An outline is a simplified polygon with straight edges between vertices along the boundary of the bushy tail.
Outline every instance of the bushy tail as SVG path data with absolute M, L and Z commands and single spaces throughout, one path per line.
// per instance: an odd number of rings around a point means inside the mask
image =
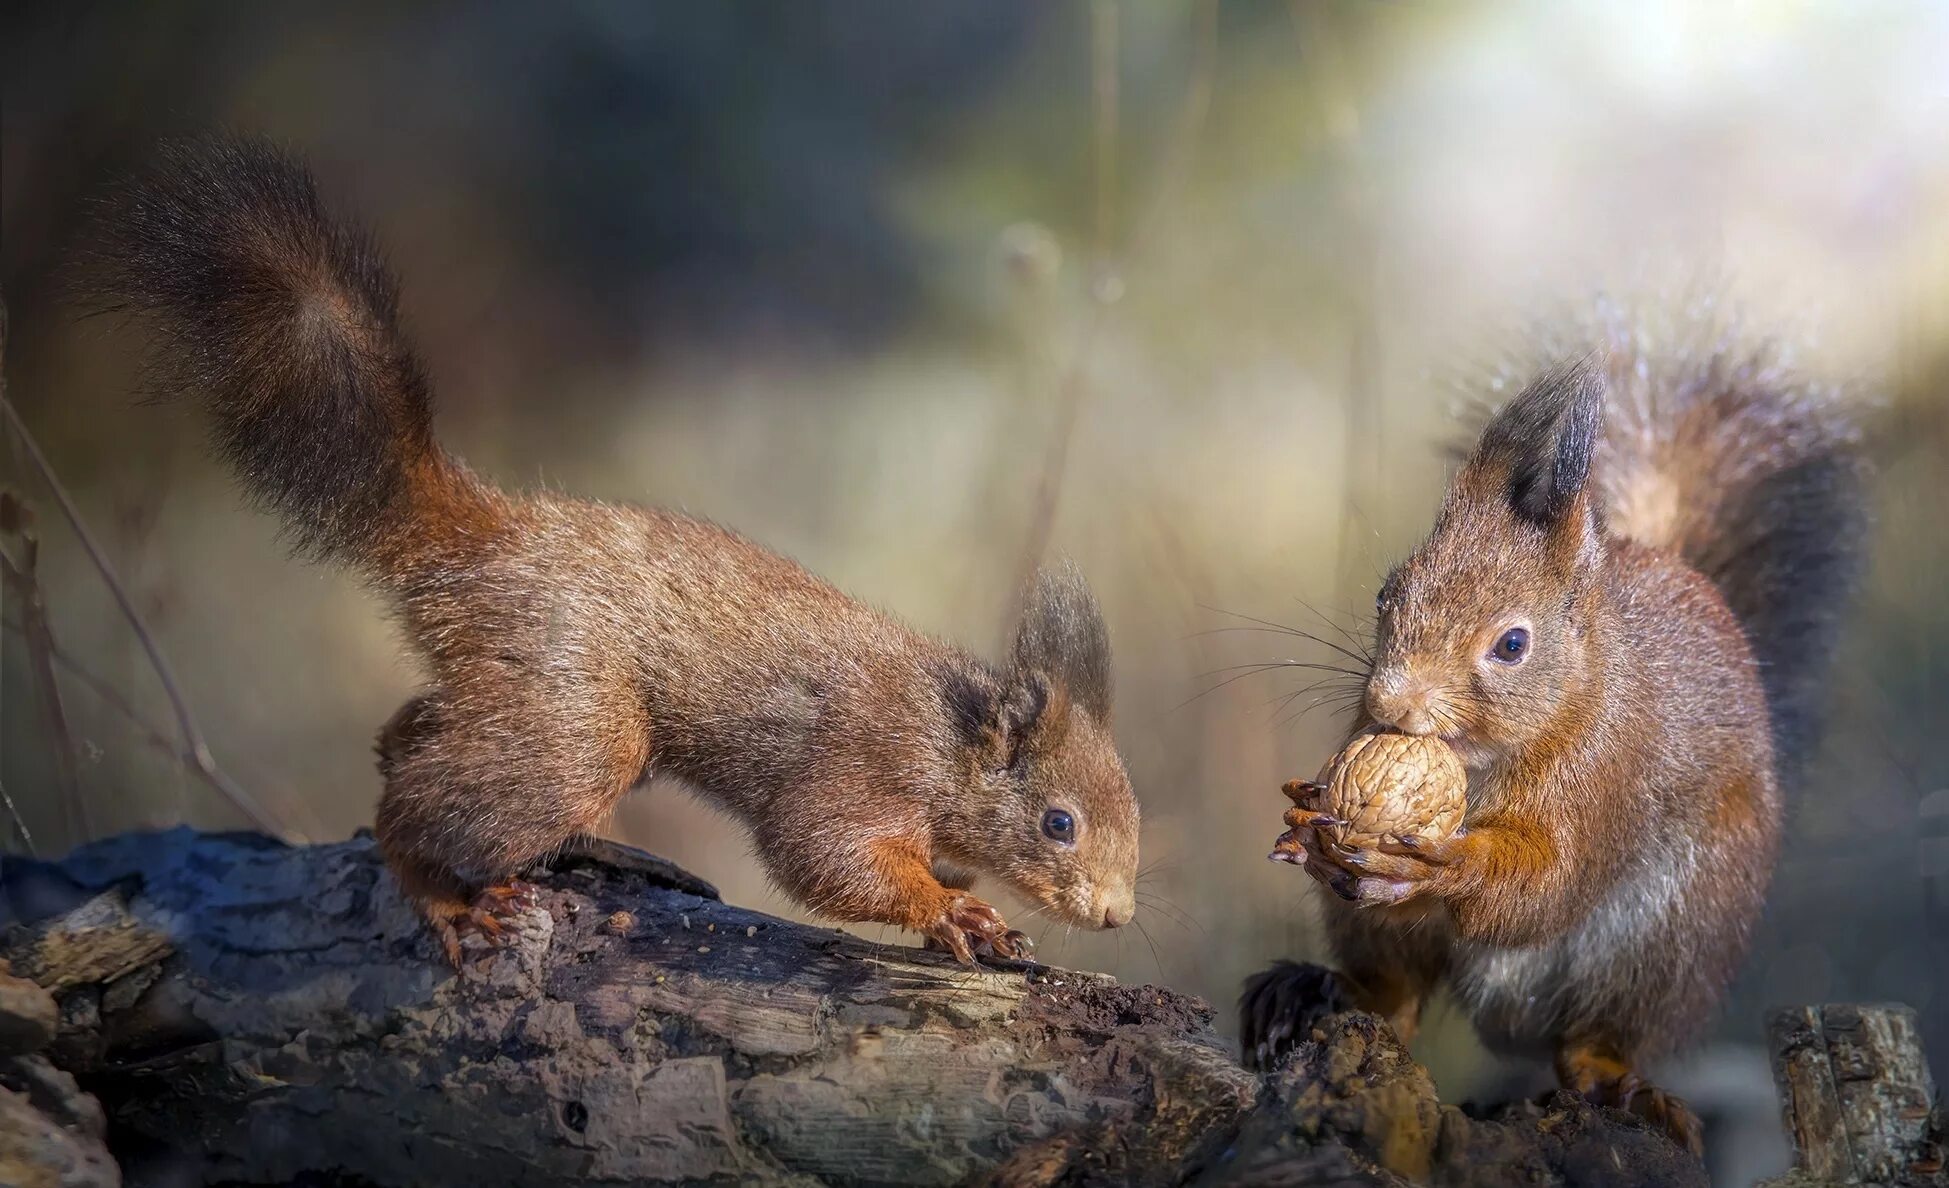
M 1676 552 L 1717 584 L 1746 633 L 1761 667 L 1782 770 L 1792 772 L 1812 751 L 1841 616 L 1861 570 L 1867 517 L 1867 471 L 1858 428 L 1838 393 L 1793 373 L 1764 348 L 1732 346 L 1723 333 L 1678 334 L 1668 351 L 1654 354 L 1641 335 L 1614 337 L 1609 345 L 1609 395 L 1597 466 L 1611 532 Z
M 368 234 L 327 211 L 305 166 L 261 139 L 221 137 L 165 146 L 153 171 L 125 186 L 106 203 L 96 240 L 78 273 L 79 298 L 92 310 L 145 315 L 158 335 L 148 359 L 150 385 L 162 399 L 195 395 L 210 411 L 216 445 L 252 496 L 280 514 L 300 552 L 359 565 L 381 577 L 398 576 L 436 537 L 496 519 L 496 497 L 442 453 L 432 437 L 430 387 L 399 323 L 396 285 Z

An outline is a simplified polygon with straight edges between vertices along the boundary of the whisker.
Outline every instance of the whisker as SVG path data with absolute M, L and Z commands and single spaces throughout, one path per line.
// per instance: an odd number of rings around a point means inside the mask
M 1348 640 L 1352 647 L 1358 650 L 1371 662 L 1372 657 L 1368 642 L 1341 625 L 1299 596 L 1293 595 L 1295 601 L 1322 622 Z M 1357 625 L 1363 620 L 1356 613 L 1353 617 Z
M 1287 660 L 1246 665 L 1230 666 L 1199 675 L 1209 676 L 1243 667 L 1248 671 L 1238 672 L 1195 694 L 1173 708 L 1182 709 L 1196 701 L 1220 690 L 1235 682 L 1257 674 L 1281 668 L 1300 668 L 1327 672 L 1354 679 L 1364 679 L 1365 674 L 1353 672 L 1336 666 Z
M 1136 927 L 1150 949 L 1160 980 L 1164 980 L 1166 976 L 1162 962 L 1156 946 L 1142 922 L 1133 915 L 1131 922 Z
M 1330 693 L 1317 697 L 1305 707 L 1275 724 L 1275 730 L 1298 721 L 1313 710 L 1324 705 L 1335 708 L 1340 713 L 1359 709 L 1361 698 L 1348 694 L 1334 694 Z
M 1296 628 L 1269 626 L 1234 626 L 1209 629 L 1193 633 L 1185 638 L 1199 638 L 1210 635 L 1229 633 L 1273 633 L 1303 640 L 1323 646 L 1364 667 L 1371 667 L 1371 657 L 1363 653 L 1352 651 L 1335 642 Z
M 1323 689 L 1327 689 L 1339 684 L 1337 678 L 1323 678 L 1300 687 L 1285 694 L 1268 700 L 1265 704 L 1270 706 L 1277 702 L 1282 706 L 1294 698 Z M 1353 686 L 1341 689 L 1332 689 L 1336 693 L 1355 691 Z M 1364 692 L 1364 682 L 1360 682 L 1357 687 Z
M 1177 905 L 1166 900 L 1150 899 L 1140 896 L 1137 903 L 1155 912 L 1188 931 L 1205 932 L 1204 927 L 1186 911 Z
M 1364 666 L 1370 666 L 1368 658 L 1303 630 L 1271 620 L 1200 603 L 1202 609 L 1244 620 L 1265 629 L 1303 638 L 1329 648 Z
M 1365 679 L 1369 674 L 1364 671 L 1354 670 L 1333 664 L 1288 659 L 1284 659 L 1228 665 L 1194 674 L 1194 679 L 1201 679 L 1246 669 L 1263 670 L 1282 668 L 1299 668 L 1334 673 L 1357 679 Z

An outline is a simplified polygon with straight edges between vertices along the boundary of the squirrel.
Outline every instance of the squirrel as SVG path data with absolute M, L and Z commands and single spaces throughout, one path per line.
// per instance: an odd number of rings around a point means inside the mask
M 495 488 L 435 443 L 431 383 L 400 322 L 396 283 L 366 230 L 331 213 L 304 163 L 257 137 L 221 136 L 164 146 L 155 169 L 107 198 L 96 243 L 77 274 L 88 307 L 140 317 L 156 330 L 147 372 L 159 397 L 197 397 L 212 420 L 214 445 L 255 501 L 281 516 L 298 555 L 356 568 L 390 603 L 433 678 L 381 731 L 376 839 L 391 870 L 457 967 L 463 931 L 493 941 L 526 889 L 516 874 L 604 823 L 622 796 L 653 774 L 671 776 L 748 827 L 757 855 L 778 887 L 818 915 L 912 929 L 967 964 L 979 956 L 1026 957 L 1032 944 L 968 888 L 975 873 L 992 874 L 1066 924 L 1113 929 L 1133 918 L 1140 807 L 1112 738 L 1110 640 L 1097 604 L 1073 565 L 1039 573 L 1030 585 L 1008 663 L 997 665 L 912 629 L 732 531 L 676 512 Z
M 1405 1043 L 1414 1037 L 1424 999 L 1444 983 L 1494 1052 L 1551 1055 L 1562 1087 L 1646 1118 L 1698 1153 L 1702 1127 L 1683 1101 L 1645 1082 L 1640 1069 L 1685 1042 L 1705 1021 L 1744 957 L 1771 878 L 1781 828 L 1782 784 L 1798 775 L 1813 740 L 1841 614 L 1858 575 L 1868 496 L 1859 429 L 1835 394 L 1688 315 L 1668 353 L 1649 350 L 1645 333 L 1621 334 L 1607 352 L 1548 367 L 1491 418 L 1454 476 L 1431 533 L 1380 586 L 1371 659 L 1352 733 L 1382 727 L 1451 743 L 1470 774 L 1464 828 L 1442 842 L 1397 836 L 1339 853 L 1303 826 L 1305 868 L 1332 891 L 1325 922 L 1346 997 L 1388 1019 Z M 1283 962 L 1249 980 L 1239 1006 L 1247 1058 L 1268 1065 L 1298 1029 L 1305 969 Z

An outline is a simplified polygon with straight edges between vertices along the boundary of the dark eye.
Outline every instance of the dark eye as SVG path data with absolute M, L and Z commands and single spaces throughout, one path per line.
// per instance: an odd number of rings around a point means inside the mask
M 1064 810 L 1052 808 L 1046 811 L 1042 819 L 1041 827 L 1044 834 L 1051 839 L 1063 843 L 1073 843 L 1075 839 L 1075 823 L 1072 814 Z
M 1526 655 L 1530 639 L 1529 630 L 1517 626 L 1508 630 L 1498 639 L 1490 654 L 1492 659 L 1505 664 L 1514 664 L 1520 662 Z

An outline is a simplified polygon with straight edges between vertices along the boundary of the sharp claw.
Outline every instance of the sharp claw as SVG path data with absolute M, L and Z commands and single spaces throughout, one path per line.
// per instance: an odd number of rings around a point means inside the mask
M 1324 792 L 1325 786 L 1313 781 L 1294 779 L 1282 784 L 1282 792 L 1297 803 L 1301 803 Z
M 1347 822 L 1328 814 L 1320 813 L 1314 815 L 1302 823 L 1306 826 L 1312 828 L 1328 828 L 1340 826 Z

